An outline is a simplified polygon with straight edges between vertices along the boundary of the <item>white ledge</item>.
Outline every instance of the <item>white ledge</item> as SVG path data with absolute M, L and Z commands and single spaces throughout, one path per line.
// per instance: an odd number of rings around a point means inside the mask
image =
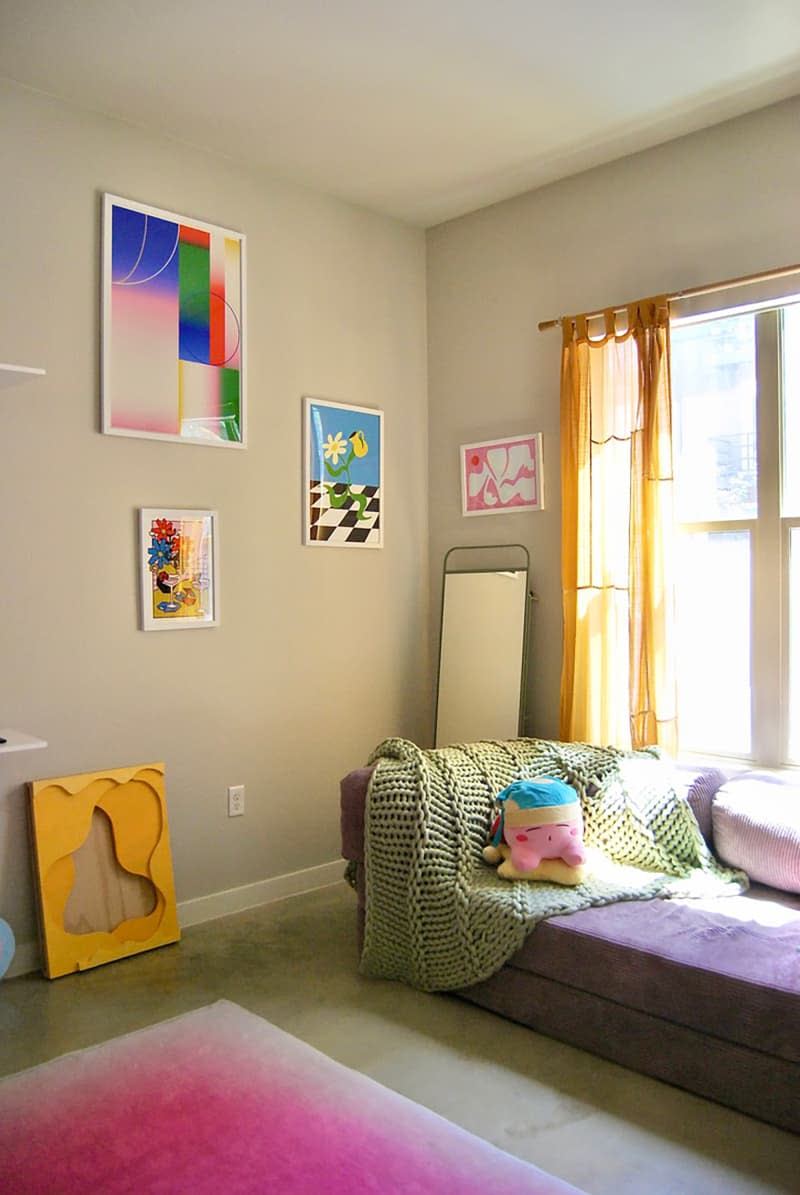
M 46 741 L 17 730 L 0 728 L 0 738 L 6 741 L 0 743 L 0 753 L 6 753 L 16 751 L 44 748 L 48 745 Z
M 7 386 L 19 381 L 36 376 L 45 376 L 46 370 L 42 368 L 0 362 L 0 386 Z

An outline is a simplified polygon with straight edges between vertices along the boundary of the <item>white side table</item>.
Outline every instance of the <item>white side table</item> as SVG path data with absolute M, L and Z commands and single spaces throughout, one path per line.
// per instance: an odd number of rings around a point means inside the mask
M 0 728 L 0 754 L 16 751 L 37 749 L 47 747 L 47 742 L 37 737 L 9 728 Z M 12 929 L 6 921 L 0 918 L 0 979 L 5 974 L 13 959 L 15 948 L 15 941 Z
M 0 728 L 0 754 L 16 751 L 43 748 L 47 747 L 47 741 L 17 730 L 8 728 Z

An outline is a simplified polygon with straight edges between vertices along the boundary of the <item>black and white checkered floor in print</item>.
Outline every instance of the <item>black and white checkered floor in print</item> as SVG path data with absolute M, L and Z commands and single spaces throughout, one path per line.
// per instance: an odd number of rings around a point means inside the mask
M 348 493 L 340 507 L 332 507 L 328 492 L 329 486 L 318 481 L 311 481 L 309 496 L 309 537 L 311 541 L 340 544 L 379 546 L 381 542 L 380 525 L 381 492 L 379 486 L 350 486 L 350 493 L 355 495 L 364 494 L 368 500 L 363 511 L 365 518 L 358 519 L 358 503 Z M 345 494 L 347 487 L 343 485 L 335 485 L 332 489 L 337 500 Z

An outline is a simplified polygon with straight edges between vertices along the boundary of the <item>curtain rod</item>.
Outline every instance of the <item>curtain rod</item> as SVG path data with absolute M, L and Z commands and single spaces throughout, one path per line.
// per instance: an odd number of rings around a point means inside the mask
M 795 273 L 800 273 L 800 263 L 799 265 L 787 266 L 764 272 L 738 277 L 683 290 L 667 295 L 668 301 L 714 293 L 741 285 L 776 279 Z M 603 315 L 606 309 L 615 312 L 622 312 L 631 304 L 622 304 L 586 313 L 588 319 Z M 538 322 L 538 331 L 544 331 L 561 325 L 565 316 Z

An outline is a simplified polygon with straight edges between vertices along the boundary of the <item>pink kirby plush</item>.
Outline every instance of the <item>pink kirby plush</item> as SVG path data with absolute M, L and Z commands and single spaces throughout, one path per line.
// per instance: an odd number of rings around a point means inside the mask
M 502 861 L 497 873 L 504 878 L 521 878 L 542 879 L 568 884 L 579 884 L 585 877 L 586 852 L 582 842 L 583 824 L 580 801 L 575 790 L 562 781 L 552 777 L 542 777 L 534 780 L 513 782 L 497 796 L 501 811 L 493 826 L 492 843 L 483 850 L 484 859 L 493 863 Z
M 504 831 L 504 840 L 509 844 L 511 861 L 516 869 L 522 871 L 530 871 L 537 867 L 543 859 L 560 858 L 572 867 L 584 863 L 586 857 L 581 840 L 581 828 L 575 824 L 562 824 L 515 828 L 506 825 Z

